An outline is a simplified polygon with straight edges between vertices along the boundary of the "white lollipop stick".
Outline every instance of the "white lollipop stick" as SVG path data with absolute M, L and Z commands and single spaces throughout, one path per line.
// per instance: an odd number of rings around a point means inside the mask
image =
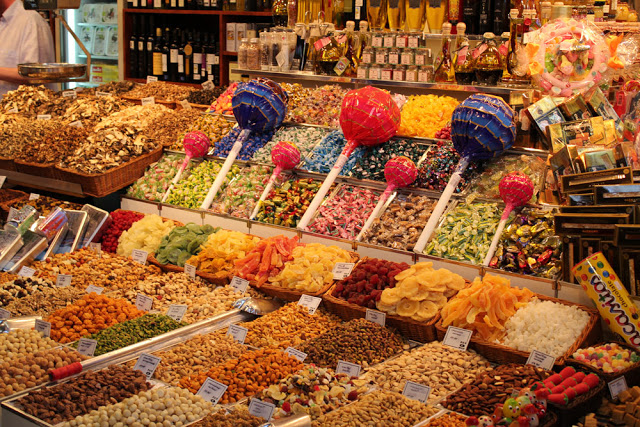
M 371 213 L 364 225 L 356 238 L 356 241 L 360 241 L 366 232 L 370 227 L 374 221 L 378 216 L 389 196 L 396 188 L 388 188 L 381 196 L 377 204 L 374 209 Z
M 496 250 L 506 224 L 509 214 L 506 208 L 505 210 L 494 235 L 492 240 L 491 245 L 487 253 L 483 263 L 484 266 L 488 266 Z
M 268 181 L 259 200 L 258 201 L 249 219 L 252 220 L 256 217 L 259 211 L 260 205 L 266 198 L 270 192 L 276 180 L 280 174 L 282 170 L 281 166 L 277 166 Z
M 164 203 L 170 194 L 170 193 L 173 188 L 178 182 L 187 166 L 190 159 L 185 159 L 185 160 L 176 174 L 170 185 L 164 195 L 160 203 Z

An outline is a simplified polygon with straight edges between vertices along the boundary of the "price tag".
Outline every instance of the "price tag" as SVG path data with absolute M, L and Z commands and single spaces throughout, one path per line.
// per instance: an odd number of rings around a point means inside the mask
M 288 56 L 285 52 L 284 50 L 280 51 L 276 56 L 276 61 L 278 65 L 278 67 L 284 67 L 288 61 Z
M 96 97 L 102 97 L 111 96 L 111 94 L 107 92 L 96 91 L 98 92 L 95 93 Z
M 186 313 L 188 307 L 187 305 L 179 304 L 171 304 L 167 312 L 167 316 L 172 318 L 173 319 L 178 322 L 180 322 Z
M 233 276 L 232 280 L 231 280 L 230 284 L 236 292 L 243 294 L 246 290 L 249 284 L 249 281 L 236 276 Z
M 37 115 L 37 119 L 40 120 L 49 120 L 51 119 L 51 115 L 49 114 L 40 114 L 42 115 Z
M 192 108 L 189 102 L 185 99 L 185 100 L 180 101 L 181 106 L 185 109 L 190 109 Z
M 56 282 L 56 286 L 59 287 L 66 287 L 71 285 L 72 279 L 72 275 L 62 274 L 58 274 L 57 277 Z
M 207 377 L 204 382 L 200 389 L 198 390 L 197 395 L 210 402 L 215 405 L 225 393 L 228 387 L 228 386 L 212 379 L 213 378 Z
M 364 68 L 363 67 L 359 67 L 357 70 L 357 78 L 360 79 L 366 79 L 367 77 L 367 70 Z
M 628 384 L 627 386 L 626 380 L 624 376 L 622 376 L 608 383 L 609 390 L 613 399 L 615 400 L 620 393 L 628 389 Z
M 537 367 L 547 370 L 551 370 L 553 368 L 556 359 L 552 356 L 536 350 L 534 349 L 530 354 L 527 360 L 526 364 L 530 364 Z
M 285 351 L 285 353 L 303 363 L 307 356 L 307 353 L 305 353 L 292 347 L 288 347 Z
M 402 394 L 407 397 L 418 401 L 422 403 L 426 403 L 428 399 L 429 395 L 431 391 L 431 387 L 411 381 L 406 381 Z
M 242 344 L 244 344 L 245 339 L 248 332 L 248 329 L 235 324 L 233 324 L 229 326 L 227 334 L 232 336 L 234 340 Z
M 410 36 L 408 39 L 408 47 L 411 48 L 418 48 L 419 46 L 419 41 L 421 39 L 417 36 Z
M 15 107 L 7 111 L 8 114 L 16 114 L 18 113 L 18 109 Z
M 102 294 L 104 288 L 93 285 L 89 285 L 86 289 L 86 292 L 89 293 L 94 292 L 99 295 Z
M 35 322 L 35 330 L 41 333 L 46 337 L 50 337 L 51 329 L 51 323 L 44 321 L 40 319 L 36 319 Z
M 151 378 L 161 360 L 161 358 L 146 353 L 142 353 L 138 359 L 133 369 L 138 370 L 144 373 L 148 380 Z
M 350 275 L 356 263 L 336 263 L 332 271 L 334 280 L 342 280 Z
M 361 8 L 360 6 L 356 6 L 355 9 L 355 20 L 360 20 L 361 18 Z M 360 0 L 361 1 L 363 0 Z
M 6 176 L 0 176 L 0 187 L 1 189 L 6 180 Z
M 361 369 L 360 365 L 340 360 L 337 365 L 335 373 L 343 373 L 352 377 L 359 377 Z
M 132 250 L 132 258 L 134 261 L 144 265 L 146 265 L 148 256 L 148 253 L 145 251 L 137 249 Z
M 25 266 L 23 266 L 18 273 L 19 276 L 24 277 L 32 277 L 35 273 L 35 269 Z
M 82 128 L 83 126 L 81 121 L 77 120 L 77 121 L 72 122 L 68 125 L 71 127 Z
M 93 357 L 97 346 L 97 341 L 95 340 L 84 338 L 80 338 L 78 344 L 77 351 L 81 354 L 86 356 Z
M 139 292 L 136 296 L 136 308 L 139 310 L 145 311 L 147 312 L 151 310 L 153 303 L 153 298 L 150 297 L 140 293 Z
M 539 30 L 534 30 L 536 31 L 530 31 L 526 33 L 523 34 L 523 44 L 527 44 L 533 41 L 540 32 Z
M 386 313 L 379 311 L 371 309 L 367 309 L 366 312 L 366 319 L 383 327 L 385 326 L 386 318 Z
M 29 201 L 36 200 L 40 198 L 40 195 L 36 193 L 30 193 L 29 197 Z
M 152 97 L 141 98 L 141 105 L 145 106 L 147 105 L 151 105 L 155 104 L 155 99 L 156 98 Z
M 303 294 L 300 298 L 297 305 L 301 305 L 307 307 L 309 310 L 309 314 L 312 315 L 315 313 L 318 307 L 321 302 L 321 298 L 309 296 L 310 295 Z
M 158 77 L 156 76 L 147 76 L 146 83 L 156 82 L 158 81 Z
M 100 256 L 101 256 L 101 243 L 91 242 L 88 246 L 90 250 L 94 251 L 94 252 Z
M 66 90 L 62 92 L 62 96 L 64 97 L 68 97 L 75 98 L 77 97 L 77 92 L 74 90 Z
M 442 340 L 443 345 L 447 345 L 448 346 L 462 351 L 466 351 L 470 341 L 473 331 L 466 329 L 450 326 L 449 326 L 443 341 Z
M 363 7 L 364 5 L 364 0 L 355 0 L 355 6 L 358 7 Z
M 184 272 L 188 274 L 192 279 L 195 279 L 196 275 L 196 267 L 193 265 L 189 264 L 185 264 L 184 268 Z
M 382 36 L 378 35 L 374 35 L 372 38 L 372 46 L 375 47 L 382 47 L 383 41 L 383 40 Z
M 212 90 L 214 89 L 214 85 L 213 81 L 209 80 L 208 80 L 203 83 L 202 84 L 202 88 L 206 90 Z
M 384 47 L 389 48 L 390 48 L 394 47 L 395 39 L 395 37 L 393 36 L 385 36 L 384 39 Z
M 275 409 L 275 405 L 271 403 L 265 402 L 255 398 L 251 399 L 248 410 L 250 414 L 254 416 L 263 418 L 267 421 L 271 420 L 273 413 Z
M 0 319 L 7 319 L 11 318 L 11 314 L 8 310 L 0 308 Z

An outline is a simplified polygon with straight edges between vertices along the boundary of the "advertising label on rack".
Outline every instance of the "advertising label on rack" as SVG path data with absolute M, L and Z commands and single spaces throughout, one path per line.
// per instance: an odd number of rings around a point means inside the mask
M 350 275 L 356 263 L 336 263 L 332 271 L 334 280 L 343 280 Z
M 24 266 L 19 270 L 18 275 L 18 276 L 25 277 L 32 277 L 35 273 L 36 270 L 32 268 Z
M 149 380 L 151 378 L 161 360 L 159 357 L 144 353 L 142 353 L 138 359 L 133 369 L 141 371 Z
M 534 349 L 530 354 L 528 358 L 526 363 L 546 370 L 551 370 L 555 363 L 556 358 L 552 356 Z
M 213 378 L 207 377 L 201 387 L 197 393 L 199 396 L 215 405 L 222 397 L 227 390 L 228 386 L 212 379 Z
M 473 331 L 466 329 L 456 327 L 452 326 L 448 326 L 446 334 L 442 342 L 444 346 L 445 345 L 462 351 L 466 351 L 470 341 Z
M 197 271 L 195 266 L 190 264 L 185 264 L 184 267 L 184 272 L 188 274 L 192 279 L 195 279 L 196 275 L 196 271 Z
M 233 287 L 234 291 L 242 294 L 246 291 L 249 284 L 249 281 L 236 276 L 233 276 L 232 281 L 231 279 L 230 285 Z
M 315 297 L 313 297 L 309 295 L 303 294 L 300 298 L 298 302 L 298 305 L 304 306 L 308 308 L 309 310 L 309 314 L 312 315 L 316 312 L 321 302 L 321 298 Z
M 422 403 L 426 403 L 428 399 L 429 395 L 431 391 L 431 387 L 411 381 L 406 381 L 402 394 L 407 397 L 418 401 Z
M 233 339 L 241 344 L 244 344 L 248 330 L 248 329 L 235 324 L 233 324 L 229 326 L 228 330 L 227 335 L 231 335 Z
M 146 295 L 139 293 L 136 296 L 136 301 L 135 305 L 138 310 L 149 312 L 152 308 L 153 302 L 153 298 L 150 297 Z
M 386 320 L 386 313 L 379 311 L 371 309 L 366 309 L 366 320 L 368 320 L 374 323 L 376 323 L 383 327 L 385 326 Z
M 620 393 L 628 389 L 628 388 L 625 377 L 623 376 L 622 376 L 608 383 L 609 390 L 613 399 L 615 400 Z
M 56 286 L 59 287 L 67 287 L 71 285 L 72 279 L 72 275 L 60 274 L 58 274 L 56 280 Z
M 253 398 L 250 402 L 248 410 L 251 415 L 265 419 L 266 421 L 270 421 L 275 410 L 275 405 L 271 403 L 265 402 L 255 398 Z
M 81 354 L 86 356 L 93 357 L 97 346 L 97 341 L 95 340 L 84 338 L 80 338 L 78 344 L 77 351 Z
M 202 88 L 205 90 L 213 90 L 214 88 L 214 84 L 212 81 L 208 80 L 203 83 L 202 84 Z
M 170 317 L 176 321 L 179 322 L 182 320 L 187 311 L 188 307 L 187 305 L 181 304 L 171 304 L 167 312 L 167 316 Z
M 146 97 L 141 99 L 141 105 L 145 106 L 148 105 L 154 105 L 155 103 L 155 99 L 152 95 L 152 97 Z
M 139 263 L 143 265 L 146 265 L 148 257 L 148 252 L 142 250 L 136 249 L 135 248 L 132 252 L 132 258 L 134 261 Z
M 153 76 L 149 75 L 146 80 L 147 83 L 157 82 L 158 81 L 158 77 L 157 76 Z
M 4 309 L 0 309 L 0 320 L 4 319 L 8 319 L 11 318 L 11 314 L 8 310 Z
M 361 366 L 357 364 L 341 360 L 337 362 L 336 373 L 343 373 L 350 376 L 355 377 L 359 377 L 361 369 Z

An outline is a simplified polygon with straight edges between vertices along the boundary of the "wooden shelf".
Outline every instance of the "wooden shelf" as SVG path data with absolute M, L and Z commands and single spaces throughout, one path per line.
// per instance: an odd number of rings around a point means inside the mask
M 160 14 L 168 14 L 191 15 L 209 15 L 232 16 L 260 16 L 267 17 L 272 15 L 271 11 L 247 12 L 249 11 L 231 11 L 209 10 L 197 10 L 175 9 L 135 9 L 128 8 L 124 9 L 125 13 Z
M 237 52 L 225 51 L 223 51 L 222 54 L 224 56 L 230 56 L 234 57 L 237 56 Z

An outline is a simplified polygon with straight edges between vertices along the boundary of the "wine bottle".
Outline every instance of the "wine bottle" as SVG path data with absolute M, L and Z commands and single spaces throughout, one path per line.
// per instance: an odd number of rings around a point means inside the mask
M 186 36 L 185 32 L 181 32 L 179 45 L 178 50 L 178 82 L 186 82 L 187 80 L 185 70 L 185 56 L 184 47 L 186 43 Z
M 150 17 L 146 40 L 146 71 L 141 77 L 143 78 L 150 75 L 153 75 L 153 49 L 154 41 L 153 32 L 154 24 L 153 17 Z
M 203 55 L 202 46 L 200 42 L 200 33 L 195 31 L 193 46 L 192 44 L 193 50 L 192 75 L 192 79 L 193 83 L 201 83 L 203 80 L 202 75 Z
M 141 25 L 140 30 L 140 34 L 137 40 L 138 49 L 137 50 L 137 59 L 138 69 L 136 74 L 138 78 L 144 78 L 147 74 L 147 62 L 146 47 L 145 20 L 141 16 L 140 23 Z
M 193 74 L 193 54 L 192 35 L 190 31 L 187 31 L 187 35 L 186 37 L 187 41 L 184 47 L 184 70 L 185 74 L 186 82 L 192 82 Z
M 179 50 L 176 38 L 177 38 L 177 29 L 175 29 L 171 35 L 169 47 L 169 80 L 174 82 L 178 81 L 178 54 Z
M 478 10 L 479 0 L 464 0 L 463 13 L 463 21 L 466 25 L 466 34 L 478 34 L 478 25 L 479 21 L 478 16 Z
M 134 78 L 138 77 L 138 36 L 137 32 L 138 28 L 136 24 L 137 20 L 135 14 L 132 19 L 132 34 L 129 40 L 129 67 L 128 69 L 129 77 Z
M 492 29 L 491 4 L 490 0 L 479 0 L 480 3 L 478 32 L 482 34 L 488 32 Z
M 169 35 L 170 29 L 165 27 L 165 31 L 163 35 L 163 43 L 161 48 L 162 58 L 162 69 L 163 73 L 162 78 L 163 81 L 169 81 L 169 53 L 170 55 L 169 48 L 170 42 Z
M 153 65 L 152 68 L 152 75 L 162 79 L 163 75 L 163 67 L 162 44 L 162 32 L 161 28 L 156 28 L 156 37 L 153 43 L 152 48 L 152 61 Z

